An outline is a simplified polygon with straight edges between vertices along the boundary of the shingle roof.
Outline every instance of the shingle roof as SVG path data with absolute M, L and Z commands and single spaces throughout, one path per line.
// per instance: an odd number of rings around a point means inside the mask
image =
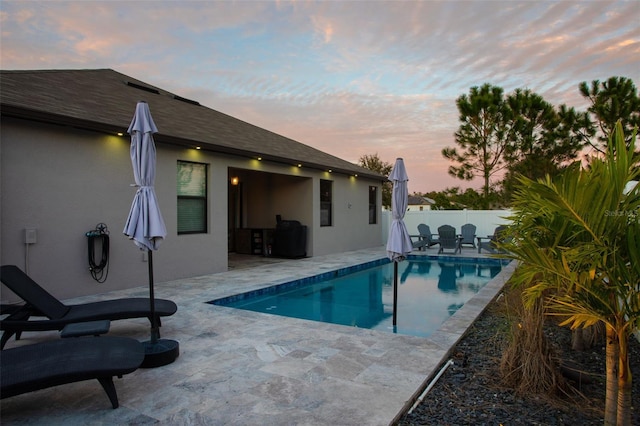
M 158 143 L 177 144 L 233 154 L 292 164 L 302 163 L 304 166 L 386 180 L 384 176 L 306 145 L 201 105 L 197 102 L 179 96 L 110 69 L 90 70 L 0 70 L 0 111 L 2 115 L 66 125 L 110 133 L 125 132 L 131 121 L 137 102 L 143 100 L 147 102 L 159 131 L 154 137 Z
M 408 198 L 408 204 L 411 205 L 431 205 L 435 204 L 435 201 L 427 197 L 410 195 Z

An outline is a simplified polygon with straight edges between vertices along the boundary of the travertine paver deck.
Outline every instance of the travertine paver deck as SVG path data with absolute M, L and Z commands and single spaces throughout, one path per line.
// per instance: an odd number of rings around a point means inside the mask
M 121 408 L 113 409 L 97 381 L 71 384 L 1 400 L 1 421 L 3 425 L 123 425 L 127 424 L 206 425 L 386 425 L 418 396 L 439 365 L 446 360 L 450 349 L 501 288 L 513 269 L 513 265 L 508 266 L 428 339 L 282 317 L 211 305 L 204 302 L 222 297 L 385 257 L 384 247 L 326 256 L 261 264 L 252 268 L 241 268 L 222 273 L 156 284 L 156 297 L 174 300 L 178 306 L 177 314 L 163 320 L 162 337 L 179 341 L 181 354 L 173 364 L 154 369 L 140 369 L 115 381 Z M 112 321 L 110 334 L 148 340 L 148 320 Z M 148 288 L 144 287 L 66 301 L 73 304 L 110 297 L 148 296 Z M 11 340 L 6 348 L 58 337 L 58 333 L 25 333 L 20 341 Z M 476 250 L 464 249 L 462 256 L 477 257 Z M 435 254 L 433 249 L 418 254 Z

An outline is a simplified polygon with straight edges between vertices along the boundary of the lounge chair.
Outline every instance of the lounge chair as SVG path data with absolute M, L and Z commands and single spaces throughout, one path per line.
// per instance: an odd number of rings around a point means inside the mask
M 461 244 L 460 246 L 461 238 L 455 233 L 455 228 L 449 225 L 443 225 L 438 228 L 438 243 L 440 247 L 438 253 L 444 253 L 444 249 L 453 250 L 453 254 L 461 253 Z
M 433 237 L 438 234 L 432 234 L 428 225 L 424 224 L 419 224 L 418 229 L 419 235 L 410 235 L 412 242 L 412 248 L 420 250 L 425 249 L 438 244 L 437 240 Z M 415 237 L 417 240 L 413 240 Z
M 0 380 L 0 398 L 6 398 L 55 386 L 87 380 L 97 379 L 105 390 L 115 410 L 119 405 L 117 395 L 113 380 L 114 376 L 121 377 L 136 370 L 142 364 L 145 354 L 143 345 L 135 339 L 120 337 L 110 337 L 84 337 L 55 340 L 7 349 L 2 352 Z
M 494 229 L 494 234 L 486 237 L 477 237 L 478 247 L 478 253 L 480 253 L 482 249 L 494 254 L 504 252 L 503 248 L 500 248 L 500 244 L 506 242 L 506 238 L 503 234 L 507 229 L 507 225 L 500 225 Z
M 475 239 L 476 241 L 476 226 L 472 224 L 468 223 L 461 227 L 461 240 L 460 245 L 466 245 L 464 244 L 470 245 L 474 248 L 476 248 Z
M 4 331 L 0 343 L 1 350 L 13 334 L 18 340 L 21 333 L 27 331 L 62 330 L 67 324 L 92 321 L 107 320 L 115 320 L 147 317 L 151 322 L 150 303 L 149 298 L 125 298 L 74 305 L 65 305 L 49 293 L 15 265 L 5 265 L 0 268 L 0 281 L 27 303 L 0 321 L 0 329 Z M 160 317 L 173 315 L 177 310 L 176 304 L 172 301 L 161 299 L 155 299 L 156 324 L 160 325 Z M 36 319 L 30 320 L 30 317 L 47 317 Z

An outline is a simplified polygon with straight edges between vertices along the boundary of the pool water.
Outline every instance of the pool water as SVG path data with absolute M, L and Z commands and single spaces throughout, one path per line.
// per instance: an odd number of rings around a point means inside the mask
M 398 302 L 396 327 L 392 325 L 393 303 L 393 263 L 382 260 L 373 266 L 350 273 L 336 273 L 332 279 L 321 277 L 283 284 L 247 294 L 238 295 L 209 302 L 213 304 L 284 316 L 409 335 L 427 337 L 471 298 L 502 269 L 501 262 L 494 259 L 428 258 L 412 256 L 398 264 Z

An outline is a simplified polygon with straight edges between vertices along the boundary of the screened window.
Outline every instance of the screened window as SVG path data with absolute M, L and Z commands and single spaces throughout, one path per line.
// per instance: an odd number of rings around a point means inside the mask
M 373 186 L 369 186 L 369 224 L 377 224 L 377 187 Z
M 320 226 L 332 226 L 332 181 L 324 180 L 320 180 Z
M 177 228 L 178 234 L 207 233 L 207 164 L 178 161 L 177 168 L 177 223 Z

